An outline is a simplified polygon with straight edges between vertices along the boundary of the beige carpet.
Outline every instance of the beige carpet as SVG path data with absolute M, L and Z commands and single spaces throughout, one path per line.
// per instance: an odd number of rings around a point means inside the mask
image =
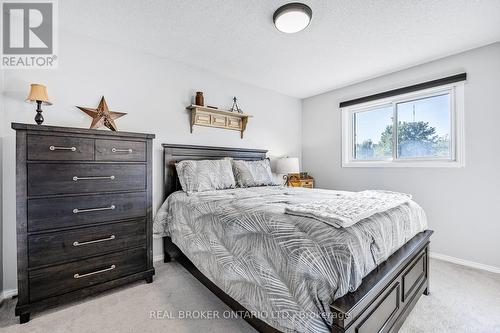
M 207 315 L 231 316 L 229 308 L 188 273 L 177 263 L 164 264 L 158 263 L 154 284 L 137 283 L 68 305 L 33 314 L 29 323 L 20 326 L 14 314 L 15 300 L 4 301 L 0 309 L 0 329 L 1 333 L 16 332 L 49 332 L 53 333 L 84 332 L 114 332 L 118 333 L 137 332 L 180 332 L 206 333 L 211 332 L 256 332 L 243 319 L 178 319 L 179 315 L 189 316 L 188 311 L 198 310 Z M 400 332 L 483 332 L 487 333 L 500 332 L 500 275 L 474 270 L 436 260 L 431 260 L 431 296 L 422 296 Z M 161 318 L 151 319 L 151 311 Z

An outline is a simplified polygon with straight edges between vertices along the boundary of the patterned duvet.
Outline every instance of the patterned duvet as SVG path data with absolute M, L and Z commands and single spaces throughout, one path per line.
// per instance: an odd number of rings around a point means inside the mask
M 415 235 L 428 227 L 423 209 L 413 201 L 365 219 L 348 228 L 335 228 L 315 219 L 284 214 L 284 209 L 288 205 L 328 199 L 336 195 L 338 191 L 278 187 L 274 186 L 223 190 L 188 195 L 179 191 L 170 195 L 157 213 L 154 224 L 154 231 L 156 236 L 171 236 L 173 241 L 198 269 L 220 288 L 250 311 L 257 313 L 259 318 L 282 332 L 329 332 L 331 328 L 331 314 L 329 306 L 334 300 L 357 288 L 367 274 Z

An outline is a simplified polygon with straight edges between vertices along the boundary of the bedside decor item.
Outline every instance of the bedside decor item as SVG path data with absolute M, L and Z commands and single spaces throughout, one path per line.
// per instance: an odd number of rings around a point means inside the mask
M 195 104 L 200 106 L 204 106 L 204 99 L 203 92 L 196 92 L 195 103 Z
M 23 324 L 29 320 L 31 312 L 79 299 L 114 287 L 141 280 L 151 283 L 154 275 L 152 244 L 152 151 L 154 135 L 150 134 L 107 131 L 13 123 L 12 128 L 16 130 L 17 252 L 18 299 L 15 313 Z
M 193 125 L 212 127 L 239 131 L 242 139 L 248 122 L 248 119 L 253 116 L 242 113 L 237 113 L 195 105 L 192 105 L 187 107 L 191 114 L 191 125 L 190 129 L 193 134 Z
M 290 173 L 292 174 L 288 174 L 288 186 L 293 187 L 314 188 L 314 178 L 310 176 L 302 176 L 302 173 Z
M 284 157 L 286 158 L 281 158 L 277 160 L 276 171 L 277 174 L 284 174 L 283 177 L 287 186 L 289 185 L 289 174 L 298 173 L 299 171 L 299 159 L 296 157 Z
M 26 100 L 28 102 L 36 102 L 37 106 L 36 112 L 35 121 L 38 125 L 42 124 L 44 120 L 42 113 L 41 105 L 52 105 L 49 99 L 47 92 L 46 86 L 39 84 L 31 84 L 30 92 Z
M 90 108 L 77 106 L 80 110 L 84 112 L 88 115 L 93 118 L 92 122 L 89 129 L 96 129 L 100 127 L 104 126 L 108 128 L 113 131 L 118 131 L 114 120 L 128 114 L 120 112 L 110 111 L 103 95 L 97 108 Z
M 231 109 L 228 111 L 232 112 L 243 113 L 243 112 L 239 107 L 237 103 L 237 98 L 235 97 L 233 97 L 233 103 Z

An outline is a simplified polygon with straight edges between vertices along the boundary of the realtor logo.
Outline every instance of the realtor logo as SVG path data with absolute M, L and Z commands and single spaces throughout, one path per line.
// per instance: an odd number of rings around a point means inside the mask
M 14 0 L 4 0 L 2 3 L 2 55 L 1 68 L 55 68 L 57 64 L 56 45 L 57 47 L 56 32 L 57 4 L 55 0 L 51 0 L 23 2 Z

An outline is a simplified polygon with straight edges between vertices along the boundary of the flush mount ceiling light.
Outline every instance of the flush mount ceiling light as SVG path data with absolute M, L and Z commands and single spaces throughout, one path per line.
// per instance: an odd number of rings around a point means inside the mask
M 289 3 L 282 6 L 276 10 L 273 16 L 274 24 L 279 31 L 286 33 L 296 33 L 306 28 L 309 24 L 311 20 L 312 16 L 312 11 L 310 7 L 304 4 L 300 3 Z

